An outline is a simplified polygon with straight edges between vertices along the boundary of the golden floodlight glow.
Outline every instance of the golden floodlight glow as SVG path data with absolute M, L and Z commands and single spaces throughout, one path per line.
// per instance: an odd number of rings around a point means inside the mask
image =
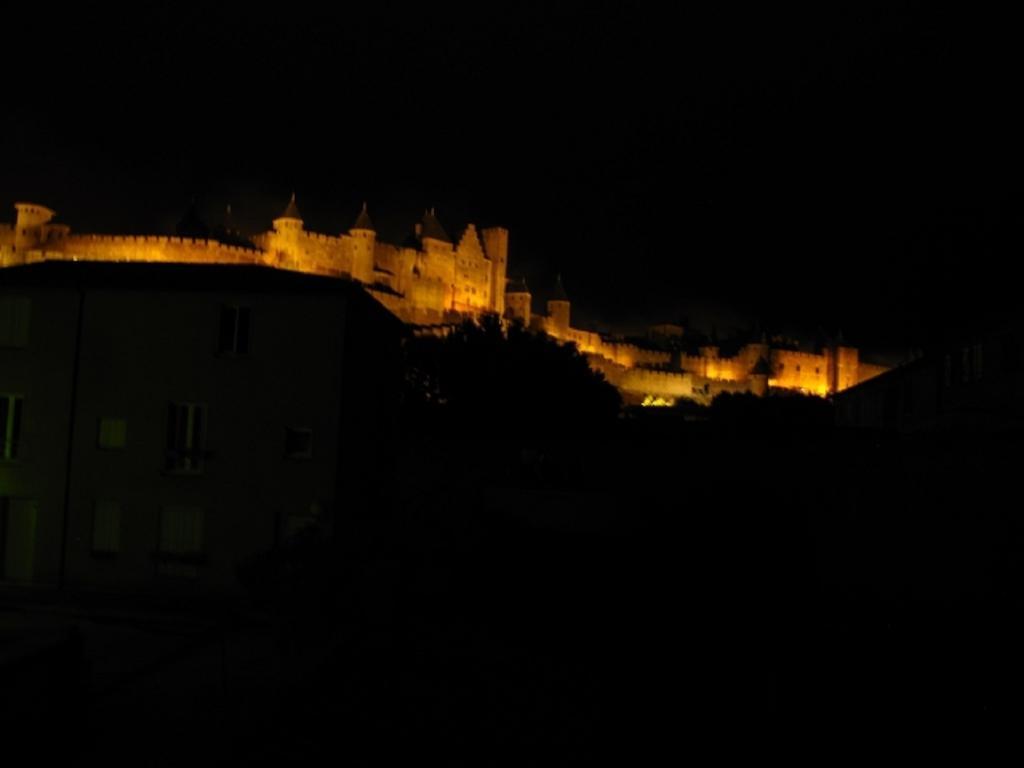
M 675 405 L 675 398 L 647 395 L 644 399 L 641 404 L 644 407 L 670 407 Z
M 478 321 L 488 314 L 575 346 L 591 367 L 633 401 L 642 396 L 644 407 L 670 407 L 682 398 L 704 403 L 720 392 L 748 392 L 762 397 L 772 388 L 825 398 L 884 372 L 887 367 L 861 361 L 859 350 L 836 340 L 810 353 L 790 346 L 774 346 L 765 336 L 725 355 L 715 343 L 693 350 L 671 350 L 639 340 L 572 326 L 571 302 L 558 277 L 556 290 L 548 294 L 547 313 L 532 311 L 533 297 L 524 280 L 509 280 L 509 232 L 501 227 L 478 228 L 468 223 L 458 237 L 450 238 L 430 208 L 414 227 L 415 237 L 401 244 L 379 241 L 365 205 L 353 226 L 335 235 L 306 230 L 293 197 L 283 214 L 272 221 L 272 228 L 247 239 L 233 236 L 230 241 L 165 235 L 113 235 L 75 234 L 65 225 L 53 222 L 55 212 L 42 205 L 17 202 L 15 225 L 0 224 L 0 268 L 57 260 L 93 262 L 248 265 L 347 279 L 364 285 L 367 292 L 418 334 L 443 335 L 451 331 L 460 318 Z

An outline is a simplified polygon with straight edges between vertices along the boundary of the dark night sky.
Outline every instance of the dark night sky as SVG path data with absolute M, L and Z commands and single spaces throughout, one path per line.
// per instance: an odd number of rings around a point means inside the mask
M 0 207 L 24 198 L 51 205 L 75 230 L 169 232 L 194 194 L 212 211 L 230 201 L 245 227 L 263 229 L 295 188 L 309 228 L 331 232 L 346 228 L 365 198 L 382 229 L 397 237 L 426 206 L 434 206 L 453 236 L 468 220 L 510 228 L 513 272 L 527 275 L 536 294 L 543 294 L 553 273 L 561 270 L 579 318 L 612 323 L 703 315 L 702 306 L 723 307 L 773 323 L 842 329 L 860 343 L 898 346 L 919 336 L 929 308 L 956 301 L 939 295 L 963 269 L 991 274 L 1004 257 L 977 232 L 1005 232 L 1007 211 L 1016 219 L 1019 85 L 1014 82 L 1009 20 L 884 4 L 883 8 L 761 7 L 680 12 L 658 4 L 489 4 L 458 13 L 374 3 L 374 11 L 308 9 L 281 3 L 282 13 L 256 17 L 229 10 L 136 9 L 131 16 L 88 8 L 46 16 L 23 9 L 7 16 L 7 105 L 0 123 Z

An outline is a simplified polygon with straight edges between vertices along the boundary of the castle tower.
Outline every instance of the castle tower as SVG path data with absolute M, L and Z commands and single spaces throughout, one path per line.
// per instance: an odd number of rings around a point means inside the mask
M 549 322 L 549 332 L 553 331 L 553 335 L 566 334 L 570 326 L 570 303 L 559 273 L 556 277 L 556 283 L 554 293 L 547 303 Z
M 857 349 L 844 345 L 841 340 L 836 349 L 836 391 L 842 391 L 857 384 L 859 380 L 859 353 Z
M 766 335 L 762 332 L 757 338 L 759 340 L 748 343 L 744 346 L 740 353 L 743 363 L 748 372 L 752 373 L 755 368 L 763 361 L 767 361 L 771 359 L 770 348 Z
M 304 255 L 301 240 L 304 227 L 302 219 L 296 204 L 295 194 L 293 193 L 289 203 L 281 215 L 273 220 L 273 231 L 269 233 L 265 241 L 265 248 L 272 254 L 277 266 L 289 268 L 303 268 Z
M 376 232 L 367 210 L 367 205 L 364 201 L 361 211 L 349 231 L 352 241 L 352 274 L 355 279 L 367 284 L 373 282 L 374 259 Z
M 771 374 L 771 366 L 766 357 L 761 356 L 750 372 L 748 377 L 749 381 L 750 392 L 760 397 L 767 395 L 769 378 Z
M 290 235 L 295 237 L 303 231 L 303 221 L 297 207 L 295 193 L 293 192 L 289 203 L 283 213 L 278 217 L 273 220 L 274 231 L 280 235 Z
M 505 288 L 507 281 L 508 243 L 508 230 L 501 227 L 490 227 L 482 230 L 483 243 L 485 254 L 492 264 L 491 273 L 491 309 L 500 316 L 505 315 L 507 289 Z M 528 316 L 525 322 L 529 324 Z
M 436 217 L 435 209 L 431 208 L 425 212 L 420 222 L 416 227 L 416 234 L 425 252 L 451 251 L 452 241 Z
M 713 330 L 712 334 L 711 343 L 699 347 L 699 353 L 701 361 L 700 368 L 701 375 L 706 377 L 717 378 L 718 374 L 720 350 L 716 343 L 716 335 Z
M 504 300 L 505 308 L 504 317 L 509 320 L 522 322 L 525 327 L 529 327 L 531 318 L 532 298 L 525 279 L 520 278 L 515 280 L 509 280 L 508 285 L 504 293 Z
M 859 382 L 859 353 L 858 349 L 845 345 L 841 330 L 837 336 L 836 340 L 825 348 L 827 378 L 826 387 L 829 394 L 844 390 L 855 385 Z
M 39 247 L 46 240 L 46 225 L 57 215 L 54 211 L 38 204 L 20 202 L 14 204 L 17 212 L 14 236 L 14 248 L 16 252 L 31 250 Z

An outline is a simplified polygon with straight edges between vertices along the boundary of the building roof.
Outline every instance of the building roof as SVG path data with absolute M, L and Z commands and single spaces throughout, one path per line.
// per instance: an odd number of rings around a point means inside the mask
M 350 230 L 357 230 L 376 231 L 372 221 L 368 214 L 366 202 L 363 202 L 362 208 Z
M 366 295 L 359 283 L 345 278 L 316 275 L 258 265 L 149 263 L 129 262 L 55 261 L 7 267 L 0 270 L 4 284 L 58 290 L 109 290 L 201 293 L 208 292 L 261 293 Z
M 292 219 L 302 221 L 301 215 L 297 207 L 295 193 L 293 192 L 289 203 L 283 213 L 277 218 L 282 219 Z
M 530 292 L 527 284 L 525 278 L 519 277 L 517 278 L 509 278 L 506 287 L 506 293 L 512 293 L 529 294 Z
M 569 299 L 562 282 L 561 275 L 556 275 L 556 280 L 554 290 L 549 300 L 552 301 L 561 301 L 568 302 Z
M 436 217 L 435 210 L 432 208 L 425 212 L 421 220 L 422 228 L 420 234 L 420 238 L 430 238 L 448 243 L 452 242 L 448 235 Z
M 193 197 L 190 201 L 189 205 L 182 217 L 175 226 L 175 233 L 180 237 L 187 237 L 192 238 L 205 239 L 209 237 L 211 232 L 211 228 L 200 213 L 196 199 Z

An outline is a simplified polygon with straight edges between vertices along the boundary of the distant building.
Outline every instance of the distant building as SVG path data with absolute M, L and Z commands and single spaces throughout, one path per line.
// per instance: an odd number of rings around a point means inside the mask
M 645 339 L 628 341 L 572 327 L 570 300 L 559 277 L 547 305 L 547 315 L 532 312 L 532 295 L 523 280 L 510 284 L 506 300 L 506 316 L 536 330 L 576 345 L 588 358 L 592 367 L 600 371 L 620 390 L 627 402 L 668 404 L 680 398 L 708 404 L 717 394 L 743 392 L 764 395 L 774 388 L 821 396 L 831 395 L 878 375 L 888 368 L 861 360 L 859 350 L 838 339 L 812 352 L 796 350 L 772 344 L 764 335 L 747 341 L 727 354 L 716 341 L 704 339 L 691 343 L 684 327 L 672 324 L 653 325 Z
M 508 231 L 497 226 L 479 231 L 470 223 L 454 243 L 431 210 L 425 212 L 406 242 L 398 246 L 380 241 L 365 205 L 347 230 L 327 235 L 306 230 L 294 195 L 284 211 L 273 221 L 271 229 L 247 241 L 229 227 L 216 235 L 199 221 L 191 208 L 178 237 L 81 235 L 72 233 L 66 225 L 54 223 L 56 212 L 35 203 L 17 203 L 14 226 L 0 225 L 0 267 L 53 260 L 259 265 L 326 276 L 349 278 L 360 283 L 407 324 L 434 324 L 462 316 L 476 317 L 484 313 L 503 314 L 508 253 Z
M 269 230 L 247 240 L 227 224 L 219 234 L 202 224 L 192 208 L 179 228 L 180 237 L 73 235 L 67 226 L 54 223 L 55 212 L 34 203 L 17 203 L 14 226 L 0 226 L 0 267 L 51 261 L 91 261 L 255 265 L 354 280 L 405 323 L 432 329 L 491 313 L 575 345 L 630 402 L 670 403 L 681 397 L 706 403 L 722 392 L 751 392 L 762 395 L 775 388 L 825 396 L 847 389 L 887 369 L 862 360 L 858 349 L 839 341 L 807 353 L 771 343 L 763 336 L 726 355 L 715 342 L 705 342 L 700 348 L 684 350 L 686 329 L 673 323 L 654 326 L 647 339 L 629 342 L 572 326 L 570 300 L 559 278 L 542 314 L 533 311 L 533 297 L 523 279 L 508 280 L 508 231 L 500 226 L 478 230 L 470 223 L 454 243 L 432 210 L 426 211 L 407 240 L 398 246 L 380 241 L 365 205 L 347 231 L 324 235 L 306 230 L 294 196 Z M 666 339 L 680 342 L 675 353 L 663 347 Z
M 0 273 L 0 582 L 139 589 L 180 587 L 229 592 L 235 587 L 235 565 L 246 556 L 269 549 L 299 527 L 315 523 L 327 530 L 359 511 L 383 443 L 390 439 L 400 377 L 397 357 L 402 325 L 354 282 L 248 266 L 64 263 L 18 266 Z

